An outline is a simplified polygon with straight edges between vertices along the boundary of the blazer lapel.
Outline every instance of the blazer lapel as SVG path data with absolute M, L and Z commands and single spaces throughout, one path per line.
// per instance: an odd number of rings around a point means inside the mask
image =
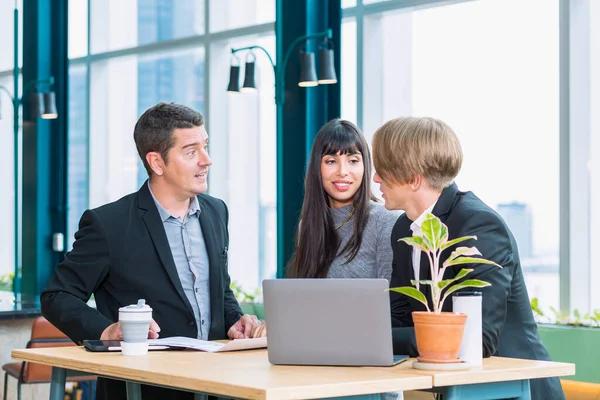
M 397 241 L 399 242 L 393 244 L 393 247 L 398 246 L 399 250 L 396 268 L 401 269 L 408 267 L 410 280 L 414 280 L 415 277 L 412 260 L 412 247 L 401 241 Z M 397 239 L 401 239 L 407 237 L 409 237 L 413 234 L 410 230 L 410 226 L 411 222 L 406 215 L 400 217 L 397 229 L 398 234 Z M 406 283 L 410 286 L 410 281 Z
M 215 301 L 217 299 L 223 297 L 216 295 L 220 293 L 221 277 L 219 266 L 220 266 L 219 253 L 220 248 L 219 247 L 214 234 L 213 216 L 208 207 L 204 207 L 201 200 L 199 198 L 201 210 L 199 219 L 204 239 L 209 260 L 209 278 L 211 314 L 212 318 L 217 315 L 219 308 Z M 211 323 L 211 331 L 213 330 L 214 324 Z M 211 332 L 208 337 L 212 337 Z
M 176 291 L 192 316 L 194 315 L 192 307 L 184 292 L 173 258 L 165 231 L 164 227 L 153 199 L 148 187 L 148 180 L 139 191 L 139 208 L 145 211 L 142 216 L 144 222 L 159 256 L 160 260 L 164 267 Z

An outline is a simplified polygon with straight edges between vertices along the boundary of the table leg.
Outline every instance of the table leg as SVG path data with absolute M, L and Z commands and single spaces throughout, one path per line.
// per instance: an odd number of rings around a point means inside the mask
M 142 400 L 141 389 L 141 384 L 137 383 L 126 381 L 126 385 L 127 399 L 130 400 Z
M 63 400 L 64 396 L 67 372 L 64 368 L 54 367 L 52 369 L 50 387 L 50 400 Z
M 528 380 L 523 380 L 522 382 L 521 380 L 522 386 L 522 393 L 521 397 L 518 397 L 517 400 L 532 400 L 530 386 L 530 381 Z
M 438 387 L 425 391 L 442 394 L 442 400 L 497 400 L 504 399 L 531 400 L 530 387 L 529 379 L 520 381 L 495 382 L 478 384 L 463 385 L 444 387 Z

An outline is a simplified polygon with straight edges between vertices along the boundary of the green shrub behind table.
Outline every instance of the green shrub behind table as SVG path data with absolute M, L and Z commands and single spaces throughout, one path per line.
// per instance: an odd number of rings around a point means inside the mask
M 260 303 L 240 303 L 240 306 L 244 314 L 248 314 L 255 315 L 261 320 L 265 319 L 264 318 L 264 304 Z
M 550 354 L 553 361 L 576 363 L 576 375 L 567 377 L 564 379 L 595 383 L 600 383 L 600 328 L 583 327 L 549 324 L 540 324 L 538 327 L 540 338 Z

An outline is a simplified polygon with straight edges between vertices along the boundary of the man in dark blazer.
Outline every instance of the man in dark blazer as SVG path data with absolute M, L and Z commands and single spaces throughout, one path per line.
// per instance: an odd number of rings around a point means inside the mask
M 448 227 L 450 239 L 472 235 L 478 239 L 462 242 L 459 246 L 476 247 L 486 259 L 496 262 L 502 269 L 492 265 L 469 264 L 474 270 L 466 279 L 480 279 L 492 285 L 482 289 L 483 341 L 483 357 L 497 356 L 550 361 L 549 355 L 539 338 L 520 264 L 516 241 L 502 218 L 471 192 L 460 192 L 454 181 L 462 165 L 462 150 L 456 134 L 443 122 L 430 118 L 407 118 L 389 120 L 375 132 L 373 140 L 374 163 L 376 171 L 374 181 L 380 184 L 386 208 L 405 210 L 392 230 L 393 268 L 390 287 L 412 286 L 410 280 L 431 280 L 428 258 L 399 239 L 420 234 L 420 225 L 428 212 L 436 216 Z M 427 311 L 423 304 L 400 293 L 391 292 L 390 295 L 395 354 L 418 355 L 414 337 L 412 311 Z M 531 380 L 532 400 L 564 399 L 564 395 L 558 378 Z M 462 266 L 447 268 L 444 278 L 449 279 L 457 275 Z M 420 284 L 420 289 L 432 305 L 429 286 Z M 449 298 L 444 304 L 443 311 L 452 311 L 452 302 Z M 442 261 L 454 250 L 456 246 L 446 250 L 441 257 Z
M 137 192 L 83 214 L 72 250 L 58 266 L 41 298 L 42 313 L 52 323 L 78 344 L 87 339 L 121 340 L 122 334 L 118 319 L 118 309 L 143 298 L 153 309 L 153 322 L 150 327 L 149 338 L 183 336 L 208 340 L 251 337 L 259 325 L 256 317 L 243 314 L 230 288 L 227 253 L 228 247 L 228 212 L 225 202 L 202 193 L 207 190 L 207 171 L 212 162 L 207 152 L 208 137 L 201 114 L 184 106 L 161 103 L 147 110 L 139 119 L 134 130 L 134 137 L 139 154 L 150 177 Z M 97 399 L 124 399 L 126 395 L 124 382 L 98 378 Z M 156 387 L 142 386 L 143 399 L 193 399 L 193 394 Z M 86 304 L 93 292 L 97 308 L 91 308 Z

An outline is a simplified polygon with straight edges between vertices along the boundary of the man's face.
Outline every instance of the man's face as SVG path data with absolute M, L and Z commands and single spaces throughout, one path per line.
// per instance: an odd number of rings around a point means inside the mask
M 413 192 L 411 189 L 409 184 L 398 184 L 384 180 L 376 173 L 375 174 L 373 179 L 375 183 L 380 184 L 380 191 L 382 192 L 382 196 L 385 202 L 386 209 L 391 210 L 406 210 L 407 204 Z
M 168 161 L 163 168 L 163 177 L 165 181 L 173 191 L 173 195 L 181 199 L 190 198 L 206 191 L 207 189 L 207 177 L 209 166 L 213 165 L 208 153 L 208 135 L 203 125 L 199 127 L 185 128 L 181 128 L 173 130 L 174 145 L 168 152 Z

